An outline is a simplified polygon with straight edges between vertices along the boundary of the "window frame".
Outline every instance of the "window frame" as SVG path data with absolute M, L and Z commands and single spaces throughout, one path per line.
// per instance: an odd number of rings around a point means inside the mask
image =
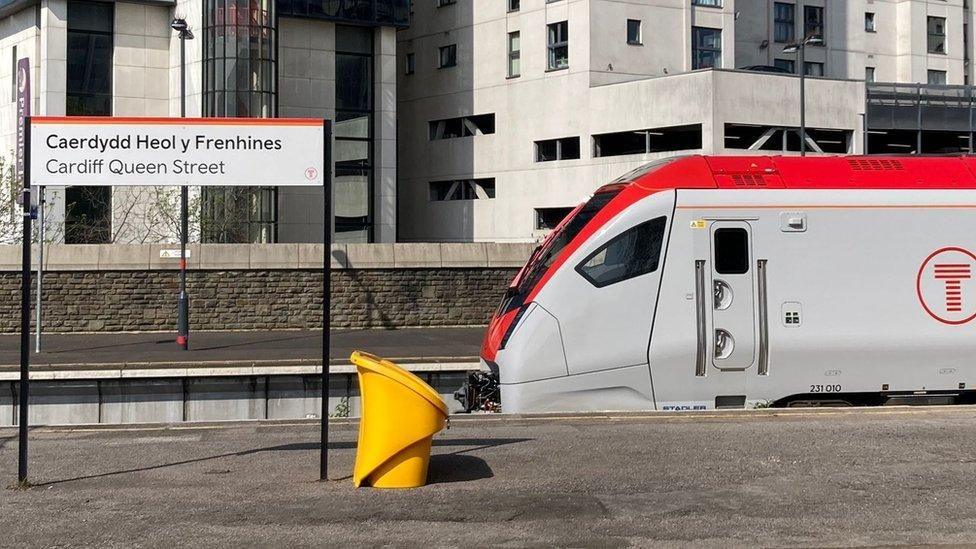
M 661 266 L 661 257 L 665 247 L 665 239 L 668 229 L 669 216 L 660 216 L 640 223 L 621 232 L 610 239 L 589 254 L 575 266 L 575 271 L 596 288 L 604 288 L 622 282 L 657 272 Z M 658 230 L 658 225 L 660 230 L 657 253 L 653 263 L 653 267 L 648 270 L 642 270 L 638 272 L 626 271 L 612 278 L 601 280 L 594 279 L 585 269 L 587 264 L 602 253 L 606 252 L 614 244 L 630 234 L 643 229 Z M 633 255 L 627 261 L 633 260 Z
M 547 48 L 547 72 L 568 69 L 570 65 L 569 54 L 569 24 L 568 20 L 564 20 L 547 24 L 546 40 Z M 565 60 L 564 64 L 559 64 L 556 51 L 565 47 Z
M 520 31 L 512 31 L 507 34 L 507 41 L 506 45 L 507 49 L 507 78 L 517 78 L 521 76 L 521 42 Z M 518 49 L 513 49 L 513 38 L 518 39 Z M 518 64 L 518 70 L 513 70 L 514 64 L 517 60 Z
M 825 22 L 825 8 L 821 6 L 803 5 L 803 18 L 804 40 L 811 38 L 818 38 L 822 41 L 824 40 L 826 23 Z M 819 14 L 819 26 L 811 26 L 812 19 L 808 16 L 811 14 Z M 818 29 L 820 32 L 813 32 L 813 29 Z
M 715 273 L 719 275 L 741 275 L 748 274 L 751 269 L 751 236 L 750 231 L 743 227 L 730 227 L 729 226 L 716 228 L 711 237 L 712 240 L 714 268 Z M 733 233 L 745 235 L 743 242 L 745 255 L 741 262 L 736 262 L 736 269 L 727 269 L 723 267 L 728 264 L 720 260 L 720 255 L 719 240 L 720 234 L 725 234 L 728 233 Z M 740 254 L 744 249 L 739 249 L 734 251 Z M 723 258 L 726 256 L 723 250 Z
M 507 13 L 511 13 L 520 11 L 520 0 L 507 0 Z
M 947 55 L 947 40 L 946 27 L 947 17 L 927 16 L 926 22 L 927 24 L 927 54 Z M 941 21 L 941 32 L 932 32 L 932 26 L 933 21 Z M 941 50 L 938 43 L 933 49 L 933 37 L 941 42 Z
M 788 2 L 774 2 L 773 9 L 773 15 L 774 23 L 773 27 L 774 33 L 774 42 L 781 43 L 791 43 L 795 41 L 796 37 L 796 4 Z M 789 8 L 790 15 L 789 19 L 783 17 L 779 17 L 778 8 Z M 780 29 L 789 29 L 788 36 L 780 38 Z
M 641 46 L 643 45 L 642 26 L 642 20 L 638 19 L 631 19 L 627 18 L 627 45 Z M 636 38 L 632 38 L 632 23 L 636 23 Z
M 457 66 L 457 43 L 439 46 L 438 69 L 443 69 L 452 68 Z M 445 64 L 445 52 L 452 52 L 450 59 L 450 63 Z
M 415 74 L 416 67 L 415 54 L 414 52 L 408 52 L 405 54 L 405 58 L 404 75 L 411 75 Z
M 943 70 L 927 69 L 927 85 L 947 85 L 947 71 Z M 933 76 L 940 76 L 941 82 L 933 82 Z
M 865 11 L 865 32 L 876 33 L 876 12 L 869 12 Z
M 722 29 L 709 27 L 692 26 L 692 70 L 715 68 L 722 68 L 722 44 L 723 36 Z M 699 52 L 709 52 L 717 54 L 715 58 L 718 62 L 708 66 L 702 66 L 699 62 Z M 701 38 L 708 33 L 712 33 L 718 36 L 718 48 L 703 47 Z

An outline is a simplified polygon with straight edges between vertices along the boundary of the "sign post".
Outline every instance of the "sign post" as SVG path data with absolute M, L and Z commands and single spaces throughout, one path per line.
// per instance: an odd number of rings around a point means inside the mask
M 27 468 L 29 389 L 29 355 L 31 260 L 31 186 L 289 186 L 322 187 L 326 214 L 324 236 L 323 357 L 321 477 L 327 477 L 328 423 L 327 413 L 330 333 L 330 288 L 329 284 L 331 239 L 331 121 L 318 119 L 181 118 L 26 117 L 24 132 L 23 221 L 23 255 L 21 329 L 21 358 L 19 403 L 19 482 L 27 483 Z

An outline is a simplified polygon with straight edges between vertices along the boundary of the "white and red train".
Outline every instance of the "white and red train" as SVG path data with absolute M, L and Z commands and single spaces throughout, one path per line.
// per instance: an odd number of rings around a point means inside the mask
M 603 187 L 570 214 L 539 247 L 513 281 L 488 329 L 481 351 L 484 389 L 499 381 L 503 412 L 708 409 L 756 406 L 885 404 L 895 402 L 972 402 L 976 374 L 976 157 L 714 157 L 692 156 L 659 161 L 640 168 Z M 471 408 L 486 399 L 469 386 L 467 400 Z

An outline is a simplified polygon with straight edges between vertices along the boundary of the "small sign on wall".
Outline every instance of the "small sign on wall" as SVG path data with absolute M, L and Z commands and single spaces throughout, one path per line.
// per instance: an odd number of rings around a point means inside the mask
M 179 259 L 181 256 L 179 249 L 161 249 L 159 256 L 162 259 Z M 186 257 L 189 258 L 191 257 L 191 250 L 187 248 L 186 253 Z

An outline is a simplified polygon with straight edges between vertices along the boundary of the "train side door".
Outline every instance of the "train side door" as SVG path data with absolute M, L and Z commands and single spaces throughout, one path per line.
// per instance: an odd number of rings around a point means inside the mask
M 752 227 L 745 221 L 721 221 L 712 222 L 710 229 L 710 250 L 711 308 L 710 353 L 712 365 L 722 371 L 739 371 L 749 369 L 756 360 L 756 341 L 755 266 L 752 256 Z

